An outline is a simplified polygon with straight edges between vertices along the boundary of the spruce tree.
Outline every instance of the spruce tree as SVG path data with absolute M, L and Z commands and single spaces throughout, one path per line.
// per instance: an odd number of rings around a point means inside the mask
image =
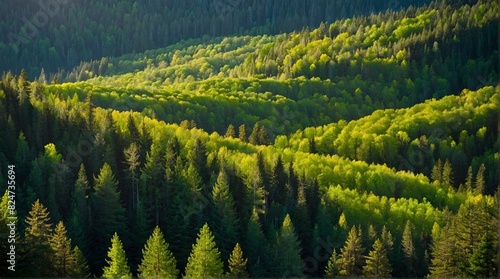
M 283 222 L 281 229 L 277 235 L 274 250 L 275 253 L 273 262 L 275 275 L 281 277 L 287 278 L 288 277 L 303 277 L 304 267 L 301 257 L 300 258 L 301 252 L 300 243 L 295 233 L 295 230 L 289 215 L 287 214 Z
M 269 253 L 268 252 L 268 246 L 267 241 L 263 233 L 257 212 L 257 211 L 253 209 L 251 217 L 248 222 L 245 236 L 245 240 L 243 244 L 243 249 L 248 257 L 249 259 L 248 265 L 250 273 L 255 277 L 265 277 L 268 275 L 265 270 L 262 263 L 267 262 Z
M 333 278 L 339 275 L 339 259 L 336 251 L 334 248 L 334 250 L 328 261 L 327 265 L 325 269 L 325 277 L 328 278 Z
M 369 277 L 381 278 L 386 277 L 390 277 L 392 270 L 387 253 L 383 243 L 380 239 L 376 239 L 372 249 L 369 254 L 366 258 L 366 264 L 363 269 L 364 276 Z
M 243 253 L 239 244 L 237 242 L 232 252 L 228 261 L 229 271 L 229 273 L 227 273 L 227 277 L 230 278 L 248 278 L 249 276 L 248 272 L 247 271 L 247 265 L 248 259 L 243 258 Z
M 414 267 L 416 259 L 415 250 L 414 243 L 413 245 L 412 229 L 411 222 L 408 220 L 406 223 L 402 238 L 402 245 L 404 257 L 404 262 L 406 269 L 407 273 L 406 276 L 410 277 L 415 275 L 415 271 L 416 271 Z
M 362 245 L 362 237 L 361 230 L 358 231 L 354 225 L 349 232 L 348 237 L 344 246 L 341 250 L 341 254 L 339 262 L 339 274 L 345 276 L 357 276 L 361 275 L 361 269 L 363 265 L 363 257 L 364 249 Z
M 196 242 L 192 247 L 191 255 L 189 257 L 185 272 L 185 277 L 194 279 L 199 278 L 220 278 L 223 274 L 223 262 L 221 261 L 220 254 L 209 226 L 206 223 L 201 229 L 198 235 Z
M 211 210 L 211 222 L 214 235 L 218 241 L 218 246 L 221 252 L 222 260 L 226 262 L 229 257 L 229 254 L 237 241 L 238 221 L 233 197 L 229 189 L 229 182 L 227 172 L 224 163 L 221 163 L 221 168 L 214 187 L 213 186 L 212 195 L 213 210 Z
M 245 124 L 243 124 L 239 126 L 239 131 L 238 135 L 240 140 L 243 142 L 247 142 L 247 135 L 246 128 Z
M 493 277 L 497 276 L 498 258 L 496 246 L 492 238 L 489 234 L 485 233 L 482 237 L 477 248 L 473 252 L 469 260 L 469 276 L 476 278 L 487 277 Z
M 138 269 L 138 278 L 176 278 L 179 272 L 176 266 L 178 264 L 169 249 L 169 244 L 165 242 L 164 236 L 159 227 L 156 227 L 144 247 L 142 252 L 143 256 L 142 261 Z
M 23 272 L 22 276 L 31 277 L 46 277 L 55 276 L 52 263 L 53 252 L 50 245 L 49 240 L 52 233 L 52 226 L 47 208 L 36 199 L 26 219 L 27 226 L 25 236 L 23 248 L 26 253 L 23 260 L 26 264 L 23 268 Z
M 89 244 L 89 236 L 88 229 L 90 226 L 90 209 L 88 205 L 88 192 L 90 188 L 84 165 L 81 163 L 78 176 L 73 189 L 70 209 L 70 213 L 68 225 L 68 235 L 72 240 L 72 244 L 79 247 L 85 255 L 88 252 Z
M 90 271 L 88 266 L 87 261 L 81 250 L 76 245 L 73 249 L 73 254 L 75 259 L 75 263 L 71 270 L 70 271 L 70 277 L 77 278 L 85 278 L 90 276 Z
M 483 164 L 481 164 L 476 176 L 476 180 L 474 185 L 476 194 L 484 194 L 485 188 L 485 176 L 484 178 L 485 172 L 485 165 Z
M 234 124 L 229 124 L 229 125 L 226 132 L 224 136 L 226 138 L 234 138 L 235 134 L 235 129 L 233 125 Z
M 125 251 L 123 248 L 123 244 L 116 232 L 111 239 L 111 246 L 108 251 L 108 259 L 105 260 L 107 264 L 103 269 L 103 273 L 102 277 L 106 278 L 119 279 L 117 278 L 124 279 L 131 278 L 132 276 L 130 271 L 130 267 L 128 265 Z
M 67 233 L 66 229 L 61 221 L 57 225 L 53 234 L 50 239 L 50 244 L 53 251 L 53 256 L 52 261 L 54 269 L 55 275 L 58 277 L 67 277 L 71 275 L 71 271 L 74 267 L 76 260 L 75 256 L 71 248 L 71 240 L 67 238 Z

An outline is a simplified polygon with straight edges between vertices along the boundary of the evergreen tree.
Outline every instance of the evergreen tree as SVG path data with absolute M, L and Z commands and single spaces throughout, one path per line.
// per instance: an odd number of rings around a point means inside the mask
M 476 180 L 474 186 L 476 195 L 477 194 L 484 194 L 485 188 L 485 176 L 484 178 L 485 172 L 485 165 L 483 164 L 482 163 L 476 175 Z
M 105 239 L 110 239 L 114 233 L 119 233 L 126 236 L 125 210 L 121 204 L 119 194 L 117 190 L 117 182 L 109 166 L 106 162 L 101 169 L 99 174 L 95 181 L 94 189 L 95 191 L 92 195 L 92 242 L 90 249 L 91 268 L 94 273 L 98 273 L 101 266 L 103 266 L 107 247 Z
M 68 230 L 68 234 L 72 240 L 74 246 L 78 246 L 85 255 L 88 251 L 89 245 L 89 236 L 88 229 L 90 226 L 90 209 L 88 205 L 88 193 L 90 188 L 84 165 L 81 164 L 72 194 Z
M 453 172 L 451 164 L 448 159 L 447 161 L 446 159 L 444 166 L 443 164 L 442 177 L 442 183 L 447 186 L 452 187 L 454 183 L 453 178 Z
M 283 222 L 281 229 L 277 235 L 274 250 L 275 254 L 273 263 L 275 276 L 284 277 L 284 278 L 297 276 L 302 278 L 304 270 L 304 266 L 300 256 L 301 252 L 300 243 L 295 233 L 293 224 L 289 215 L 287 214 Z
M 71 275 L 71 270 L 75 269 L 76 259 L 74 254 L 71 248 L 71 240 L 67 238 L 67 233 L 66 229 L 61 221 L 57 225 L 53 234 L 50 239 L 50 244 L 53 251 L 53 256 L 52 261 L 54 269 L 54 272 L 57 277 L 67 277 Z
M 465 183 L 465 191 L 467 192 L 471 192 L 473 188 L 473 173 L 472 166 L 469 166 Z
M 339 262 L 339 274 L 345 276 L 357 276 L 361 275 L 361 269 L 363 265 L 363 255 L 364 249 L 362 246 L 362 237 L 361 230 L 358 231 L 354 225 L 349 232 L 348 237 L 344 246 L 341 250 L 341 254 Z
M 432 181 L 437 181 L 440 183 L 442 182 L 443 166 L 443 165 L 440 159 L 438 159 L 438 160 L 432 169 L 431 176 Z
M 75 259 L 75 263 L 73 267 L 74 268 L 70 270 L 70 277 L 77 278 L 85 278 L 90 276 L 90 271 L 86 260 L 85 257 L 82 252 L 78 247 L 79 246 L 75 246 L 73 250 L 73 254 Z
M 498 257 L 497 250 L 496 246 L 492 238 L 489 234 L 485 233 L 482 237 L 477 248 L 473 252 L 469 260 L 470 267 L 469 268 L 469 275 L 474 278 L 489 277 L 493 278 L 498 275 L 497 272 L 498 263 L 497 261 Z
M 107 265 L 103 269 L 103 273 L 102 277 L 105 278 L 119 279 L 133 278 L 130 271 L 130 267 L 128 265 L 125 251 L 123 248 L 123 244 L 116 232 L 111 239 L 111 247 L 109 248 L 106 261 Z
M 234 124 L 229 124 L 229 125 L 226 132 L 224 136 L 226 138 L 234 138 L 235 134 L 235 129 L 233 125 Z
M 220 254 L 209 226 L 206 223 L 201 229 L 198 235 L 196 242 L 192 247 L 191 255 L 189 257 L 185 272 L 185 277 L 194 279 L 199 278 L 220 278 L 223 274 L 223 262 L 221 261 Z
M 455 221 L 453 220 L 448 222 L 445 228 L 439 231 L 437 230 L 433 230 L 432 258 L 430 268 L 430 277 L 438 278 L 449 277 L 456 277 L 461 274 L 460 265 L 462 260 L 456 241 L 455 231 L 456 229 Z
M 414 276 L 415 272 L 414 264 L 415 264 L 416 257 L 415 252 L 415 248 L 413 243 L 412 230 L 412 226 L 410 221 L 408 220 L 406 223 L 405 228 L 403 232 L 402 241 L 401 245 L 402 245 L 404 257 L 404 263 L 406 267 L 407 275 L 409 277 Z
M 164 236 L 159 227 L 156 227 L 144 247 L 143 252 L 143 258 L 138 270 L 138 278 L 176 278 L 179 272 L 179 271 L 176 267 L 177 262 L 169 249 L 169 244 L 165 242 Z
M 339 259 L 336 251 L 334 248 L 334 250 L 328 261 L 327 265 L 325 269 L 325 277 L 328 278 L 333 278 L 339 275 Z
M 247 135 L 246 128 L 245 124 L 243 124 L 239 126 L 239 139 L 243 142 L 247 142 Z
M 249 259 L 248 267 L 251 274 L 255 277 L 266 277 L 267 275 L 265 269 L 262 265 L 263 262 L 267 262 L 268 258 L 268 246 L 267 241 L 263 233 L 259 219 L 257 211 L 253 210 L 250 218 L 247 225 L 247 230 L 245 235 L 245 239 L 243 247 L 244 250 Z
M 366 264 L 363 269 L 363 274 L 367 277 L 373 277 L 377 278 L 390 277 L 392 269 L 383 243 L 380 239 L 376 239 L 372 249 L 369 254 L 366 258 Z
M 250 276 L 249 275 L 247 271 L 247 265 L 248 259 L 243 258 L 243 253 L 239 244 L 237 242 L 234 248 L 228 261 L 229 271 L 229 273 L 227 273 L 227 277 L 230 278 L 247 278 Z
M 49 277 L 55 275 L 52 264 L 53 252 L 50 245 L 49 240 L 52 233 L 52 224 L 51 224 L 48 210 L 41 204 L 39 200 L 36 200 L 33 205 L 31 210 L 26 218 L 27 227 L 25 234 L 25 244 L 23 248 L 26 250 L 23 261 L 27 265 L 22 268 L 24 273 L 23 276 L 30 277 Z
M 238 221 L 233 197 L 229 189 L 229 184 L 227 172 L 224 163 L 221 163 L 221 168 L 214 187 L 212 191 L 213 210 L 211 211 L 212 215 L 212 225 L 214 236 L 219 240 L 218 246 L 221 252 L 222 261 L 227 261 L 232 248 L 237 241 Z

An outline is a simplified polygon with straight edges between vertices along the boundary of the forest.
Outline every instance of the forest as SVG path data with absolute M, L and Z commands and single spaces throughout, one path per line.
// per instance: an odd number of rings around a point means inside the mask
M 24 6 L 15 1 L 0 0 L 0 51 L 2 76 L 0 87 L 0 169 L 0 261 L 0 277 L 206 278 L 465 277 L 497 277 L 499 273 L 499 166 L 498 1 L 489 0 L 465 1 L 287 1 L 259 1 L 244 3 L 240 0 L 174 1 L 168 5 L 160 1 L 49 1 L 45 8 L 33 1 Z M 50 19 L 31 34 L 26 20 L 42 8 Z

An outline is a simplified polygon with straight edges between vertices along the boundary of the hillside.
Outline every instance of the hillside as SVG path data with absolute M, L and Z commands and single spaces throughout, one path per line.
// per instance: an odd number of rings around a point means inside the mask
M 316 12 L 328 17 L 328 1 L 293 1 L 276 9 L 281 1 L 255 1 L 246 9 L 232 9 L 232 18 L 203 16 L 202 9 L 216 9 L 209 2 L 188 1 L 160 9 L 162 1 L 119 1 L 68 3 L 82 8 L 77 18 L 93 11 L 114 11 L 104 20 L 96 14 L 87 23 L 96 40 L 126 31 L 109 54 L 89 40 L 79 45 L 71 35 L 56 52 L 78 47 L 88 56 L 80 56 L 57 71 L 55 67 L 33 80 L 33 69 L 43 65 L 43 53 L 26 47 L 24 59 L 41 58 L 17 75 L 14 56 L 0 82 L 0 174 L 0 252 L 0 260 L 7 263 L 14 248 L 16 272 L 1 264 L 1 277 L 203 278 L 354 277 L 497 277 L 499 157 L 498 5 L 496 1 L 442 1 L 423 6 L 424 1 L 409 1 L 419 6 L 393 10 L 375 1 L 360 1 L 377 11 L 366 15 L 344 8 L 324 20 Z M 170 38 L 151 37 L 139 46 L 121 44 L 148 30 L 145 22 L 160 27 L 170 23 L 154 15 L 163 13 L 172 15 L 172 20 L 191 21 L 194 29 L 201 22 L 210 23 L 191 37 L 182 32 Z M 25 11 L 16 5 L 10 17 L 14 22 L 37 9 L 28 5 Z M 240 13 L 251 13 L 264 8 L 266 17 L 253 16 L 250 25 Z M 36 40 L 62 29 L 53 23 Z M 14 217 L 18 217 L 14 236 L 8 226 Z M 125 24 L 136 11 L 136 27 Z M 244 5 L 237 1 L 222 1 L 236 7 Z M 346 1 L 338 1 L 334 6 L 349 7 Z M 297 9 L 299 3 L 314 8 Z M 215 30 L 214 26 L 226 26 L 227 30 Z M 9 239 L 16 239 L 12 249 Z

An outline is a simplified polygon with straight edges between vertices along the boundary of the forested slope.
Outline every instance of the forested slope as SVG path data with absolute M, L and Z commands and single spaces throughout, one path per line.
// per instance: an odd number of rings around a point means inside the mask
M 444 1 L 423 7 L 343 19 L 331 23 L 301 22 L 293 33 L 220 37 L 213 36 L 183 41 L 164 48 L 83 62 L 76 68 L 32 80 L 24 69 L 20 75 L 5 72 L 0 83 L 0 150 L 0 192 L 4 194 L 0 202 L 0 261 L 7 262 L 8 242 L 10 215 L 18 216 L 16 243 L 17 270 L 14 275 L 1 264 L 0 276 L 41 277 L 153 277 L 216 278 L 226 275 L 233 278 L 370 276 L 377 277 L 493 277 L 497 276 L 499 152 L 498 123 L 498 3 L 491 1 Z M 91 8 L 126 10 L 131 1 L 110 1 L 100 5 L 95 1 L 73 4 Z M 282 18 L 290 18 L 285 5 L 268 27 L 279 33 Z M 133 37 L 146 27 L 138 25 L 137 33 L 124 25 Z M 120 26 L 111 14 L 109 27 Z M 140 50 L 117 47 L 117 53 Z M 81 46 L 84 53 L 87 44 L 68 43 L 72 47 Z M 89 30 L 102 28 L 90 21 Z M 138 11 L 147 4 L 135 1 Z M 16 212 L 8 211 L 15 200 Z M 16 187 L 6 188 L 14 178 Z M 220 19 L 205 19 L 216 25 Z M 200 16 L 195 10 L 187 18 Z M 151 8 L 162 1 L 150 1 Z M 251 9 L 262 3 L 254 0 Z M 303 2 L 291 1 L 290 7 Z
M 263 0 L 250 1 L 236 0 L 225 0 L 149 1 L 114 0 L 100 1 L 96 0 L 82 1 L 65 0 L 33 1 L 1 0 L 0 5 L 0 14 L 2 18 L 0 25 L 0 57 L 4 58 L 0 67 L 0 72 L 9 70 L 19 73 L 22 68 L 26 68 L 31 78 L 38 76 L 42 68 L 47 72 L 55 72 L 59 69 L 69 69 L 84 61 L 109 56 L 115 56 L 133 52 L 139 52 L 176 43 L 185 39 L 250 33 L 257 34 L 288 32 L 308 26 L 316 26 L 323 21 L 332 21 L 353 16 L 380 12 L 388 9 L 397 10 L 410 5 L 420 6 L 431 1 L 425 0 L 412 1 L 404 0 L 387 2 L 383 1 L 361 0 L 331 2 L 323 0 L 303 1 Z

